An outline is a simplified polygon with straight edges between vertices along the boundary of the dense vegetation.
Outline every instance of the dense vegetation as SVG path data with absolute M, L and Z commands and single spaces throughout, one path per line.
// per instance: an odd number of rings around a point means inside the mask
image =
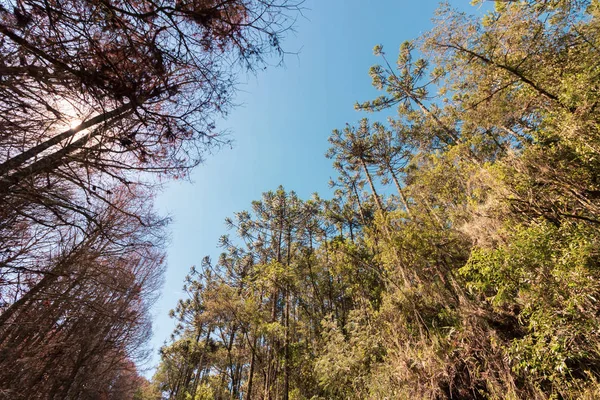
M 280 187 L 229 219 L 230 235 L 221 238 L 223 253 L 216 261 L 207 258 L 189 273 L 184 286 L 187 295 L 171 313 L 178 323 L 172 342 L 161 349 L 162 363 L 141 398 L 196 399 L 600 399 L 600 121 L 600 2 L 577 0 L 499 2 L 482 20 L 442 7 L 436 16 L 434 28 L 420 39 L 402 44 L 395 64 L 378 45 L 374 51 L 383 61 L 369 71 L 374 85 L 383 95 L 355 106 L 374 113 L 396 107 L 397 114 L 384 123 L 363 120 L 332 133 L 328 155 L 338 172 L 333 199 L 302 199 Z

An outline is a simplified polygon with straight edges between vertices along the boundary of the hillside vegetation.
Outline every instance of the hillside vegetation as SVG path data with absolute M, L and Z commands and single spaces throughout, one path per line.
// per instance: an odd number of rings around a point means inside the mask
M 358 103 L 355 108 L 376 113 L 392 108 L 398 112 L 385 123 L 362 120 L 331 133 L 329 157 L 338 173 L 332 184 L 336 194 L 329 200 L 316 195 L 304 201 L 280 186 L 228 220 L 231 230 L 220 241 L 224 253 L 216 260 L 206 259 L 189 273 L 184 288 L 186 295 L 171 314 L 179 323 L 170 343 L 161 349 L 162 361 L 151 383 L 139 398 L 211 399 L 600 399 L 600 78 L 600 5 L 599 1 L 549 0 L 498 3 L 482 20 L 442 6 L 431 31 L 391 52 L 377 45 L 375 52 L 381 62 L 368 72 L 381 97 Z

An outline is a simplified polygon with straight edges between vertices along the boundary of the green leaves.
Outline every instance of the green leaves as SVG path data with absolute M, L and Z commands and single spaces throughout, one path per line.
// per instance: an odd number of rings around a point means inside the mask
M 584 223 L 566 223 L 559 228 L 543 220 L 531 225 L 514 228 L 507 235 L 507 243 L 495 250 L 478 250 L 473 252 L 469 261 L 460 271 L 467 280 L 468 288 L 485 295 L 492 304 L 500 309 L 519 309 L 519 318 L 526 330 L 525 336 L 512 342 L 507 348 L 515 372 L 533 377 L 541 384 L 546 380 L 562 384 L 583 364 L 589 365 L 600 359 L 600 352 L 591 339 L 596 337 L 597 317 L 600 307 L 595 299 L 600 293 L 600 272 L 597 266 L 597 246 L 600 235 L 594 227 Z

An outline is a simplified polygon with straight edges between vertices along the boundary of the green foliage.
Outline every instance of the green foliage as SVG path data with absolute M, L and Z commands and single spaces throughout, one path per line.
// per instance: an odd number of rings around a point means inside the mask
M 520 322 L 525 327 L 525 336 L 516 339 L 507 347 L 515 372 L 535 377 L 542 383 L 548 382 L 561 384 L 571 378 L 587 379 L 596 375 L 600 354 L 596 343 L 599 307 L 596 300 L 600 294 L 600 271 L 598 267 L 597 251 L 600 237 L 598 230 L 588 224 L 571 222 L 557 227 L 545 221 L 540 221 L 528 226 L 521 226 L 507 233 L 507 243 L 499 248 L 474 251 L 469 262 L 460 271 L 467 279 L 467 284 L 472 290 L 489 295 L 488 299 L 495 307 L 518 309 Z

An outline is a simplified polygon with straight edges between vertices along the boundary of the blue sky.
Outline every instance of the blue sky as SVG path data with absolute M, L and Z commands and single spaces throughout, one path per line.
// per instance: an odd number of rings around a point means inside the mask
M 158 211 L 173 217 L 165 283 L 161 297 L 154 308 L 154 334 L 151 344 L 154 348 L 152 366 L 158 362 L 157 349 L 168 340 L 174 325 L 168 314 L 182 296 L 183 279 L 192 265 L 199 265 L 205 255 L 218 257 L 217 239 L 226 232 L 224 219 L 237 211 L 249 209 L 251 201 L 260 198 L 262 192 L 275 189 L 281 184 L 288 190 L 294 190 L 302 198 L 307 198 L 315 191 L 328 198 L 328 180 L 334 176 L 330 161 L 323 156 L 328 147 L 327 139 L 332 129 L 341 128 L 347 123 L 353 123 L 368 115 L 354 111 L 353 103 L 374 98 L 378 93 L 371 87 L 368 69 L 379 60 L 372 53 L 373 45 L 382 44 L 390 59 L 394 60 L 399 46 L 403 41 L 413 39 L 430 28 L 433 14 L 439 3 L 433 0 L 307 0 L 304 4 L 306 10 L 295 26 L 295 33 L 289 33 L 284 43 L 285 50 L 300 54 L 287 56 L 283 67 L 271 68 L 256 75 L 241 78 L 247 82 L 242 85 L 236 99 L 237 107 L 220 126 L 228 130 L 235 141 L 233 149 L 225 148 L 207 157 L 205 163 L 197 168 L 192 176 L 192 182 L 170 182 L 157 200 Z M 482 9 L 469 6 L 469 0 L 452 0 L 451 5 L 477 14 Z

